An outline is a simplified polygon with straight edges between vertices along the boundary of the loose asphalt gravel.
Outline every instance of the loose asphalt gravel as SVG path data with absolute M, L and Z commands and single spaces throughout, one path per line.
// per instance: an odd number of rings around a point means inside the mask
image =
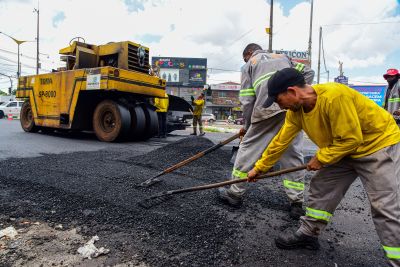
M 316 252 L 307 250 L 287 251 L 276 249 L 272 239 L 283 231 L 296 230 L 297 222 L 290 219 L 287 213 L 289 206 L 279 178 L 251 184 L 242 209 L 233 209 L 219 203 L 216 197 L 216 189 L 176 196 L 149 209 L 141 208 L 137 203 L 153 194 L 168 190 L 221 181 L 228 178 L 232 167 L 229 150 L 221 149 L 172 173 L 161 177 L 164 181 L 149 188 L 136 187 L 139 183 L 156 174 L 163 169 L 213 145 L 209 139 L 198 137 L 189 137 L 144 154 L 134 154 L 132 149 L 89 151 L 64 154 L 48 154 L 38 157 L 20 159 L 16 158 L 0 161 L 0 223 L 7 224 L 13 218 L 24 218 L 46 222 L 50 225 L 62 224 L 66 230 L 74 228 L 80 229 L 80 234 L 89 237 L 95 235 L 100 237 L 98 244 L 112 250 L 107 256 L 106 265 L 113 265 L 126 262 L 136 265 L 145 263 L 149 266 L 384 266 L 384 260 L 370 218 L 367 198 L 359 181 L 353 185 L 337 211 L 339 219 L 333 222 L 321 238 L 321 250 Z M 5 266 L 12 265 L 15 258 L 2 257 L 0 261 Z

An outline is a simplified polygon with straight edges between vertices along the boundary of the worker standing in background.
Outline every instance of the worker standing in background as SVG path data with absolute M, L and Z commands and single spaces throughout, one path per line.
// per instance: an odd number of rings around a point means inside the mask
M 193 133 L 190 135 L 197 135 L 197 123 L 199 126 L 199 130 L 200 134 L 198 135 L 202 136 L 205 134 L 203 130 L 202 119 L 202 113 L 205 103 L 204 97 L 204 93 L 201 93 L 196 100 L 195 100 L 193 96 L 191 96 L 192 104 L 194 106 L 193 117 Z
M 290 68 L 285 68 L 272 76 L 268 82 L 269 97 L 263 106 L 267 107 L 277 102 L 282 109 L 289 109 L 284 125 L 248 174 L 248 180 L 252 181 L 257 175 L 268 171 L 279 159 L 302 129 L 319 148 L 315 155 L 307 165 L 308 170 L 318 171 L 311 179 L 306 217 L 302 215 L 300 228 L 296 232 L 282 235 L 275 240 L 277 247 L 285 249 L 294 249 L 298 248 L 319 249 L 318 237 L 331 219 L 336 208 L 353 182 L 359 177 L 367 193 L 371 206 L 372 218 L 383 248 L 389 261 L 392 266 L 400 267 L 400 130 L 391 115 L 371 100 L 354 90 L 342 84 L 336 83 L 319 84 L 311 86 L 305 83 L 304 77 L 298 72 Z
M 383 75 L 384 79 L 387 81 L 388 85 L 385 91 L 384 107 L 389 113 L 393 115 L 398 125 L 399 123 L 400 125 L 400 86 L 399 79 L 400 75 L 397 69 L 388 69 L 386 74 Z
M 161 98 L 155 98 L 154 100 L 154 104 L 157 109 L 156 111 L 158 116 L 158 126 L 159 124 L 158 138 L 166 138 L 167 132 L 167 115 L 169 103 L 169 99 L 167 93 L 165 93 L 165 96 Z
M 243 179 L 247 177 L 247 172 L 251 170 L 255 163 L 261 156 L 263 152 L 270 142 L 279 131 L 285 119 L 285 110 L 280 109 L 279 105 L 274 105 L 266 109 L 262 107 L 268 96 L 268 88 L 267 83 L 269 78 L 278 70 L 288 67 L 292 67 L 306 76 L 307 81 L 311 83 L 315 72 L 303 64 L 291 61 L 286 55 L 268 53 L 257 44 L 251 43 L 243 50 L 243 60 L 246 63 L 242 69 L 241 82 L 241 88 L 239 96 L 242 107 L 245 124 L 241 131 L 244 136 L 239 148 L 232 173 L 232 179 Z M 304 199 L 304 171 L 300 171 L 292 174 L 287 174 L 282 182 L 290 203 L 290 217 L 297 219 L 305 213 L 302 207 Z M 280 162 L 282 168 L 288 168 L 304 164 L 302 151 L 303 137 L 300 132 Z M 223 202 L 234 207 L 241 207 L 243 196 L 245 192 L 245 185 L 239 184 L 235 184 L 229 188 L 219 188 L 219 199 Z

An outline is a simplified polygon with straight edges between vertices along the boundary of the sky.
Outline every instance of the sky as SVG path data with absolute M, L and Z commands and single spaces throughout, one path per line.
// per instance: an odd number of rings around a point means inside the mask
M 199 1 L 187 0 L 39 0 L 0 0 L 0 31 L 16 39 L 30 41 L 20 45 L 22 75 L 34 74 L 36 70 L 36 32 L 37 14 L 32 10 L 39 8 L 40 18 L 40 61 L 42 65 L 41 74 L 63 65 L 59 60 L 58 50 L 68 46 L 71 39 L 78 36 L 83 37 L 87 43 L 99 45 L 114 41 L 124 41 L 128 40 L 150 47 L 150 56 L 177 57 L 199 57 L 208 59 L 208 84 L 215 84 L 229 81 L 240 82 L 240 69 L 243 64 L 242 53 L 245 46 L 249 43 L 257 43 L 268 49 L 268 36 L 264 29 L 269 26 L 270 10 L 270 0 L 203 0 Z M 330 81 L 339 74 L 339 61 L 343 62 L 344 75 L 349 77 L 349 82 L 356 84 L 384 84 L 383 75 L 388 68 L 400 68 L 400 5 L 398 0 L 314 0 L 312 39 L 312 68 L 317 72 L 319 28 L 322 27 L 323 52 L 321 58 L 321 82 L 329 81 L 325 70 L 329 70 Z M 275 0 L 273 15 L 273 50 L 285 50 L 307 51 L 309 39 L 311 0 Z M 15 76 L 17 67 L 17 44 L 8 37 L 0 33 L 0 73 Z M 10 83 L 8 77 L 0 76 L 0 90 L 6 91 Z

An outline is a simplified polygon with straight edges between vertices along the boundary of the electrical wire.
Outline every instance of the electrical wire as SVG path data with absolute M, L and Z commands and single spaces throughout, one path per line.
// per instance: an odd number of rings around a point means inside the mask
M 368 22 L 352 23 L 348 23 L 332 24 L 320 25 L 324 27 L 329 26 L 351 26 L 368 25 L 385 24 L 395 24 L 400 23 L 400 21 L 390 21 L 384 22 L 386 21 L 383 21 L 379 22 Z

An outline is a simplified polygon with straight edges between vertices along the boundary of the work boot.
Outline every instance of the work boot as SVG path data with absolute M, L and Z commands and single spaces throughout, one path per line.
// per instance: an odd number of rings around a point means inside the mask
M 189 134 L 192 135 L 197 136 L 197 133 L 193 133 Z
M 243 202 L 242 197 L 240 197 L 231 192 L 229 189 L 225 188 L 219 188 L 218 191 L 218 196 L 219 200 L 225 204 L 227 204 L 232 207 L 236 208 L 240 208 Z
M 275 239 L 275 243 L 278 248 L 283 249 L 298 249 L 305 248 L 311 250 L 318 250 L 320 246 L 319 242 L 317 237 L 310 236 L 303 234 L 299 232 L 294 232 L 296 233 L 281 234 L 278 238 Z
M 301 216 L 304 216 L 305 214 L 305 212 L 302 207 L 302 203 L 298 202 L 294 203 L 291 203 L 290 208 L 289 215 L 292 219 L 297 220 L 299 220 Z
M 205 132 L 203 132 L 198 135 L 200 136 L 204 136 L 205 134 Z

